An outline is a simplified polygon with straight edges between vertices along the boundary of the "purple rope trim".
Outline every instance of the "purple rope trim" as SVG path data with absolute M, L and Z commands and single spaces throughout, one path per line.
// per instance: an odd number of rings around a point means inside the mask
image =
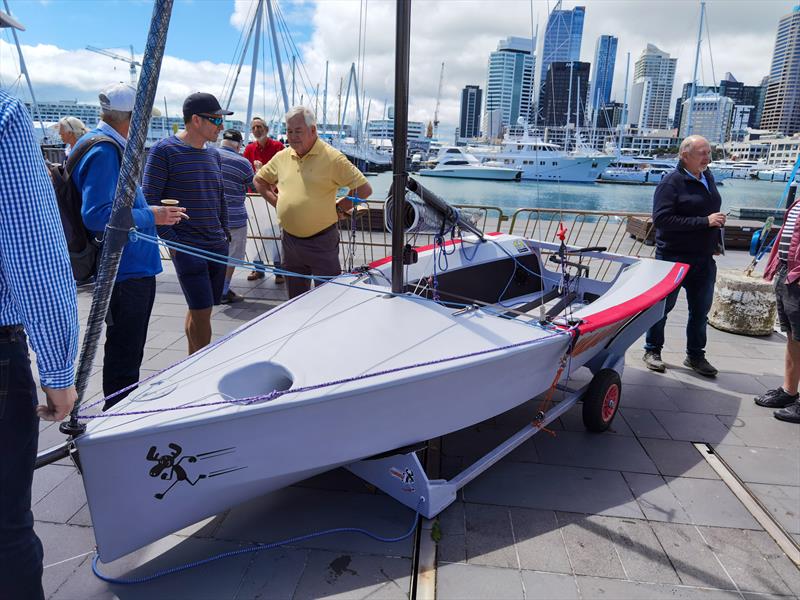
M 574 327 L 544 337 L 493 348 L 471 352 L 465 354 L 428 361 L 345 378 L 328 382 L 286 390 L 274 390 L 268 394 L 243 398 L 164 408 L 133 411 L 98 415 L 80 415 L 81 419 L 88 419 L 154 414 L 192 408 L 192 409 L 223 405 L 237 404 L 248 405 L 263 401 L 270 401 L 287 394 L 293 394 L 306 392 L 395 373 L 407 370 L 451 362 L 457 360 L 474 357 L 505 350 L 526 346 L 563 335 L 574 336 L 576 329 Z

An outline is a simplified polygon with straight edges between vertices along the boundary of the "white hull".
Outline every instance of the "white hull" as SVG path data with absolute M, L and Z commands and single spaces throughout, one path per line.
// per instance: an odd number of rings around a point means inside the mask
M 227 340 L 197 353 L 141 386 L 107 416 L 89 422 L 87 432 L 76 440 L 100 558 L 106 563 L 176 530 L 244 501 L 333 468 L 463 428 L 510 409 L 549 389 L 572 338 L 563 325 L 538 326 L 537 316 L 511 318 L 476 310 L 458 310 L 415 295 L 391 296 L 385 283 L 392 265 L 381 260 L 373 265 L 374 276 L 344 276 L 327 284 L 281 306 L 241 327 Z M 676 287 L 684 271 L 671 263 L 618 257 L 623 269 L 612 284 L 584 279 L 585 291 L 602 296 L 572 314 L 583 322 L 568 366 L 574 370 L 599 356 L 608 339 Z M 503 234 L 486 243 L 449 255 L 449 268 L 438 273 L 442 285 L 480 285 L 505 268 L 513 277 L 510 255 L 526 258 L 531 268 L 544 269 L 533 242 Z M 540 278 L 528 280 L 514 306 L 557 285 L 560 274 L 542 269 Z M 418 264 L 408 267 L 408 281 L 424 281 L 433 268 L 433 252 L 422 250 Z M 234 402 L 276 391 L 289 391 L 255 403 Z M 463 279 L 470 268 L 490 275 Z M 482 291 L 495 296 L 499 291 L 491 286 Z M 136 411 L 157 411 L 150 414 L 128 414 Z
M 634 170 L 632 171 L 620 169 L 606 169 L 599 177 L 598 181 L 605 183 L 634 184 L 635 185 L 657 185 L 663 179 L 664 172 L 652 172 L 648 170 Z
M 527 180 L 584 183 L 593 183 L 615 158 L 611 156 L 576 156 L 561 152 L 534 154 L 519 154 L 508 152 L 492 152 L 473 150 L 473 154 L 480 158 L 498 162 L 508 167 L 522 170 L 522 179 Z
M 520 171 L 514 169 L 510 169 L 491 167 L 468 167 L 464 168 L 452 167 L 436 167 L 438 168 L 420 170 L 417 174 L 422 176 L 473 179 L 490 180 L 511 181 L 520 179 Z

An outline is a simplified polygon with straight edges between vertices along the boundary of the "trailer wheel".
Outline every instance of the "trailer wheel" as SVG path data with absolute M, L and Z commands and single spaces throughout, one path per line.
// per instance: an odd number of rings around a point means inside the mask
M 591 432 L 602 432 L 607 430 L 616 415 L 621 397 L 621 381 L 618 373 L 611 369 L 603 369 L 594 376 L 583 398 L 583 418 L 584 426 Z

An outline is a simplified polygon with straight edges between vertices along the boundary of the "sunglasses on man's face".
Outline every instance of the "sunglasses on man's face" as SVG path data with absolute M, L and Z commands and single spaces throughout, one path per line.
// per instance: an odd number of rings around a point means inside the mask
M 204 119 L 205 119 L 211 123 L 216 126 L 218 126 L 222 125 L 224 120 L 223 117 L 215 116 L 203 115 L 201 114 L 197 116 L 199 116 Z

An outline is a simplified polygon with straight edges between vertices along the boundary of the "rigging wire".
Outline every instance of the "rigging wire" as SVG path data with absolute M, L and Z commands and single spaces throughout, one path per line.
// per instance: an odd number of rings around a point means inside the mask
M 254 25 L 253 12 L 258 3 L 253 3 L 245 21 L 250 26 L 242 28 L 227 72 L 222 87 L 220 98 L 227 98 L 227 92 L 231 91 L 228 87 L 234 85 L 233 81 L 236 77 L 234 71 L 239 71 L 239 61 L 242 57 L 241 54 L 246 53 L 247 48 L 244 44 L 244 40 L 249 39 Z M 245 37 L 245 31 L 249 32 Z

